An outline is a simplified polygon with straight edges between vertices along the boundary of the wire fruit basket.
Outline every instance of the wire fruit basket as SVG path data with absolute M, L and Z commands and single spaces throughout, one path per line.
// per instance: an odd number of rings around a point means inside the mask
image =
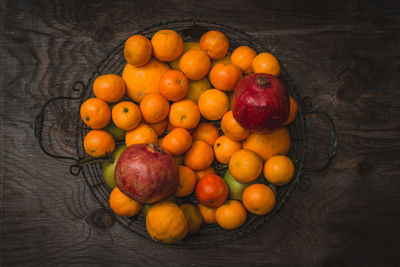
M 82 160 L 87 157 L 83 145 L 84 137 L 90 129 L 82 122 L 79 116 L 79 107 L 87 99 L 94 96 L 92 89 L 94 80 L 101 75 L 111 73 L 121 74 L 126 63 L 123 52 L 125 39 L 112 50 L 101 62 L 86 83 L 79 81 L 75 82 L 72 89 L 80 92 L 79 96 L 73 97 L 67 97 L 61 96 L 50 99 L 44 104 L 40 113 L 36 118 L 35 125 L 35 134 L 42 150 L 48 155 L 55 158 L 74 161 L 70 168 L 70 174 L 76 176 L 81 175 L 85 180 L 92 194 L 104 209 L 112 215 L 114 219 L 128 230 L 146 239 L 151 239 L 147 232 L 146 227 L 145 217 L 140 214 L 130 218 L 114 215 L 109 206 L 108 200 L 112 189 L 108 187 L 103 178 L 100 162 L 84 165 L 80 164 Z M 303 177 L 304 161 L 307 150 L 307 115 L 312 114 L 320 114 L 327 118 L 330 126 L 330 138 L 328 148 L 328 159 L 326 163 L 319 171 L 326 169 L 335 155 L 337 147 L 336 133 L 333 121 L 328 114 L 320 111 L 311 111 L 311 100 L 308 96 L 302 99 L 292 79 L 284 66 L 280 62 L 281 68 L 280 78 L 286 86 L 290 94 L 299 105 L 296 119 L 287 126 L 291 139 L 291 147 L 288 155 L 295 165 L 295 175 L 291 182 L 283 186 L 276 187 L 276 205 L 271 213 L 261 216 L 249 214 L 245 224 L 234 230 L 224 230 L 216 224 L 204 224 L 198 232 L 189 236 L 173 246 L 196 247 L 203 247 L 222 244 L 238 239 L 254 230 L 259 226 L 272 218 L 282 207 L 289 197 L 292 191 L 299 185 L 304 187 L 309 184 L 309 180 Z M 199 41 L 202 34 L 210 30 L 222 31 L 228 37 L 231 53 L 236 47 L 244 45 L 251 47 L 259 53 L 271 51 L 266 46 L 240 30 L 224 25 L 206 21 L 181 20 L 172 22 L 163 22 L 130 34 L 141 34 L 151 38 L 153 34 L 162 29 L 172 29 L 179 33 L 185 41 Z M 73 144 L 74 150 L 68 151 L 77 157 L 58 155 L 56 147 L 60 148 Z M 227 169 L 215 162 L 214 167 L 222 178 Z M 63 141 L 53 141 L 61 136 Z M 52 133 L 59 133 L 55 139 Z

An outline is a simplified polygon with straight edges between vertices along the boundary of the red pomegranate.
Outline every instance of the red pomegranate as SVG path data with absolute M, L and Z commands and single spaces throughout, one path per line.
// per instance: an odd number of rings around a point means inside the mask
M 281 80 L 277 77 L 272 75 L 262 73 L 248 74 L 238 82 L 234 90 L 232 108 L 234 118 L 246 129 L 252 132 L 266 132 L 283 125 L 289 114 L 289 95 L 288 91 Z
M 122 193 L 135 200 L 141 203 L 153 203 L 167 197 L 175 192 L 179 184 L 179 177 L 178 166 L 176 161 L 171 154 L 164 152 L 157 144 L 135 144 L 130 146 L 122 153 L 117 162 L 115 169 L 115 183 Z

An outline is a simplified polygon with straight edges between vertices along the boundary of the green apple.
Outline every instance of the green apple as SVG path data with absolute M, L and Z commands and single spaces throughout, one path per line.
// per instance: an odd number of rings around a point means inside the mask
M 247 186 L 248 186 L 252 183 L 244 183 L 240 182 L 233 177 L 229 170 L 228 169 L 224 176 L 224 179 L 229 189 L 229 193 L 228 198 L 230 199 L 241 200 L 243 192 Z
M 242 200 L 242 195 L 244 190 L 250 185 L 258 183 L 264 183 L 264 180 L 262 176 L 259 177 L 255 180 L 249 183 L 244 183 L 239 181 L 234 178 L 228 169 L 224 176 L 224 179 L 229 189 L 229 193 L 228 197 L 229 199 Z
M 103 162 L 102 167 L 102 171 L 103 177 L 106 183 L 110 188 L 114 188 L 116 185 L 114 179 L 114 173 L 116 164 L 118 159 L 122 153 L 127 147 L 125 145 L 121 145 L 116 148 L 112 154 L 112 156 L 114 160 L 114 162 Z
M 140 214 L 144 217 L 146 217 L 147 214 L 150 209 L 153 205 L 154 204 L 143 204 L 141 209 Z
M 125 140 L 125 137 L 126 131 L 119 128 L 111 121 L 110 122 L 104 129 L 108 132 L 113 136 L 115 140 L 120 141 Z

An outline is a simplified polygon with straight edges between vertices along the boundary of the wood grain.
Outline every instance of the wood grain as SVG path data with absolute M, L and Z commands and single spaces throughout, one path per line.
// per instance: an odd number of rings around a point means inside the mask
M 2 131 L 1 168 L 1 266 L 69 265 L 86 266 L 154 266 L 228 265 L 325 266 L 397 266 L 399 261 L 400 185 L 400 125 L 399 56 L 400 6 L 397 1 L 335 1 L 331 3 L 305 0 L 287 2 L 271 1 L 73 1 L 54 0 L 50 1 L 0 1 L 1 29 L 1 125 Z M 334 120 L 338 131 L 339 151 L 328 170 L 321 173 L 305 172 L 311 183 L 307 191 L 295 190 L 279 213 L 254 232 L 237 241 L 221 246 L 198 249 L 175 248 L 143 240 L 110 219 L 93 197 L 82 176 L 71 176 L 68 171 L 71 161 L 52 159 L 41 151 L 34 135 L 34 120 L 45 100 L 61 95 L 74 97 L 80 93 L 70 90 L 76 80 L 86 81 L 107 53 L 133 32 L 164 20 L 170 21 L 183 18 L 205 19 L 238 28 L 266 44 L 283 63 L 293 78 L 302 96 L 312 96 L 314 109 L 328 112 Z M 50 109 L 53 128 L 44 138 L 55 138 L 51 144 L 52 152 L 74 157 L 73 115 L 77 107 L 59 103 Z M 328 124 L 322 117 L 309 117 L 309 148 L 306 167 L 315 168 L 323 165 L 326 159 Z

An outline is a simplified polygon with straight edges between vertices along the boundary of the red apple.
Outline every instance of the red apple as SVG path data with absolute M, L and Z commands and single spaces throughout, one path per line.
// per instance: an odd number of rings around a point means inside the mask
M 163 151 L 157 144 L 135 144 L 130 146 L 122 153 L 117 162 L 115 169 L 115 182 L 117 187 L 127 196 L 141 203 L 153 203 L 167 197 L 175 192 L 179 184 L 179 175 L 177 162 L 172 155 Z
M 289 95 L 288 91 L 281 80 L 279 78 L 272 75 L 262 73 L 248 74 L 238 82 L 234 90 L 232 106 L 233 114 L 234 118 L 246 129 L 252 132 L 266 132 L 283 125 L 289 114 Z

